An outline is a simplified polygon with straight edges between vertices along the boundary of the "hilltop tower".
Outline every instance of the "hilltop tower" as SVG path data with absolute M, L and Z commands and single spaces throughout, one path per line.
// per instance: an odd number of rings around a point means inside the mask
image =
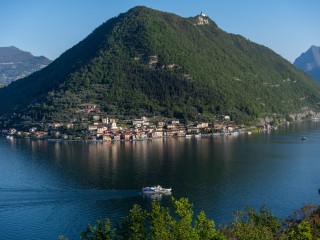
M 198 15 L 197 20 L 196 26 L 197 25 L 208 25 L 209 23 L 208 16 L 207 18 L 206 14 L 201 11 L 202 12 Z

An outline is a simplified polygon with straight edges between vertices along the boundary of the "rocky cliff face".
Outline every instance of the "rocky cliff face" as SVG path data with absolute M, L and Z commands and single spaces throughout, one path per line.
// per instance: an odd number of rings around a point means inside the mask
M 305 53 L 303 53 L 294 61 L 294 65 L 301 70 L 307 73 L 311 76 L 318 82 L 320 83 L 320 47 L 315 46 L 311 46 Z
M 41 56 L 37 57 L 28 52 L 23 51 L 17 48 L 12 46 L 13 47 L 0 47 L 0 84 L 7 85 L 16 80 L 27 76 L 34 72 L 39 70 L 51 63 L 51 61 L 45 57 Z

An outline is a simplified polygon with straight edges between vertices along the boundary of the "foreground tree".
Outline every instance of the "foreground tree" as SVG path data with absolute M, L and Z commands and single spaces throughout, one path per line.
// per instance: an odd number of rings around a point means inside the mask
M 110 240 L 114 239 L 115 235 L 115 229 L 112 230 L 110 221 L 111 220 L 107 219 L 104 221 L 101 219 L 99 219 L 96 226 L 88 225 L 86 229 L 85 230 L 81 232 L 81 239 L 86 239 L 105 240 Z M 59 239 L 62 240 L 66 240 L 63 238 Z
M 231 225 L 223 228 L 222 231 L 226 237 L 227 235 L 229 239 L 237 239 L 244 240 L 251 239 L 264 240 L 268 240 L 277 239 L 277 236 L 279 236 L 281 224 L 277 218 L 273 216 L 272 212 L 264 206 L 258 210 L 254 210 L 253 208 L 246 206 L 243 211 L 239 211 L 235 213 L 235 217 Z
M 173 221 L 172 217 L 168 208 L 161 207 L 159 203 L 157 202 L 152 202 L 152 211 L 150 214 L 150 231 L 151 231 L 150 235 L 150 239 L 154 239 L 171 240 L 172 238 Z
M 156 201 L 152 202 L 152 209 L 150 213 L 143 211 L 139 205 L 134 205 L 127 216 L 123 218 L 123 222 L 112 229 L 109 219 L 104 220 L 99 219 L 97 225 L 95 226 L 88 225 L 86 229 L 81 234 L 81 239 L 89 240 L 110 240 L 114 239 L 133 240 L 143 239 L 158 240 L 183 240 L 224 239 L 215 229 L 214 221 L 206 218 L 204 212 L 201 212 L 196 218 L 195 222 L 193 224 L 193 213 L 192 206 L 186 198 L 181 198 L 180 200 L 172 199 L 175 215 L 171 216 L 170 209 L 162 206 Z
M 306 204 L 300 210 L 295 210 L 294 214 L 288 217 L 284 222 L 285 227 L 284 228 L 284 235 L 288 236 L 292 239 L 320 239 L 320 207 L 310 204 Z
M 298 240 L 312 240 L 311 228 L 309 223 L 307 221 L 303 221 L 297 225 L 290 231 L 289 236 L 291 239 Z
M 221 227 L 216 230 L 214 221 L 207 218 L 203 211 L 194 217 L 194 213 L 192 209 L 193 205 L 185 198 L 178 200 L 172 198 L 173 208 L 171 212 L 169 208 L 163 206 L 157 201 L 152 202 L 152 210 L 148 212 L 144 210 L 138 205 L 134 205 L 126 217 L 123 218 L 120 224 L 113 226 L 108 218 L 105 220 L 99 219 L 96 226 L 89 225 L 81 234 L 81 239 L 86 240 L 186 240 L 220 240 L 224 239 L 241 240 L 270 240 L 274 239 L 285 240 L 303 240 L 320 239 L 320 207 L 310 205 L 306 205 L 299 210 L 296 210 L 294 214 L 283 221 L 280 220 L 273 215 L 271 211 L 264 206 L 257 210 L 250 207 L 245 207 L 243 211 L 235 212 L 234 219 L 230 225 Z M 59 240 L 67 240 L 62 235 Z
M 140 206 L 138 205 L 134 205 L 127 216 L 125 217 L 121 226 L 116 228 L 117 238 L 118 239 L 132 240 L 139 239 L 147 239 L 148 234 L 147 229 L 148 225 L 149 215 L 146 211 L 142 210 Z

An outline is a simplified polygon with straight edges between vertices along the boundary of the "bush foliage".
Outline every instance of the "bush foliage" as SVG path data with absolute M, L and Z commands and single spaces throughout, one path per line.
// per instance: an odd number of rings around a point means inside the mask
M 226 226 L 221 226 L 216 228 L 214 221 L 207 218 L 203 210 L 194 218 L 193 206 L 185 197 L 179 200 L 172 198 L 173 210 L 163 206 L 157 201 L 152 202 L 152 208 L 149 212 L 144 210 L 138 205 L 134 205 L 127 215 L 122 220 L 122 222 L 114 226 L 109 219 L 104 220 L 99 219 L 96 225 L 88 225 L 86 229 L 81 232 L 81 239 L 86 240 L 118 240 L 122 239 L 131 240 L 137 239 L 164 240 L 221 240 L 225 239 L 246 240 L 270 240 L 274 239 L 289 240 L 308 240 L 320 238 L 320 207 L 309 204 L 298 210 L 291 216 L 282 220 L 275 217 L 270 210 L 264 206 L 257 210 L 247 206 L 241 211 L 235 213 L 231 224 Z M 64 236 L 59 239 L 66 239 Z

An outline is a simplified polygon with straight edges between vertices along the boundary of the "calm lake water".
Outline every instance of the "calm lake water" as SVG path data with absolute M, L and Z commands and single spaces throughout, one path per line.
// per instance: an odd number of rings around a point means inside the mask
M 59 235 L 64 235 L 71 239 L 79 239 L 79 233 L 89 223 L 94 224 L 99 217 L 107 217 L 116 222 L 127 213 L 133 204 L 139 204 L 146 208 L 150 208 L 150 199 L 143 198 L 140 194 L 141 187 L 158 184 L 173 188 L 173 197 L 187 197 L 194 205 L 195 214 L 204 209 L 208 217 L 213 218 L 217 224 L 226 224 L 231 220 L 233 212 L 240 209 L 244 204 L 259 208 L 265 203 L 279 217 L 287 216 L 305 203 L 320 204 L 320 196 L 318 192 L 320 185 L 320 122 L 303 122 L 295 125 L 286 126 L 269 134 L 248 135 L 184 139 L 159 139 L 145 142 L 81 143 L 37 141 L 0 138 L 0 239 L 57 239 Z M 162 204 L 168 205 L 171 198 L 162 198 Z M 306 137 L 306 141 L 301 140 L 302 135 Z

